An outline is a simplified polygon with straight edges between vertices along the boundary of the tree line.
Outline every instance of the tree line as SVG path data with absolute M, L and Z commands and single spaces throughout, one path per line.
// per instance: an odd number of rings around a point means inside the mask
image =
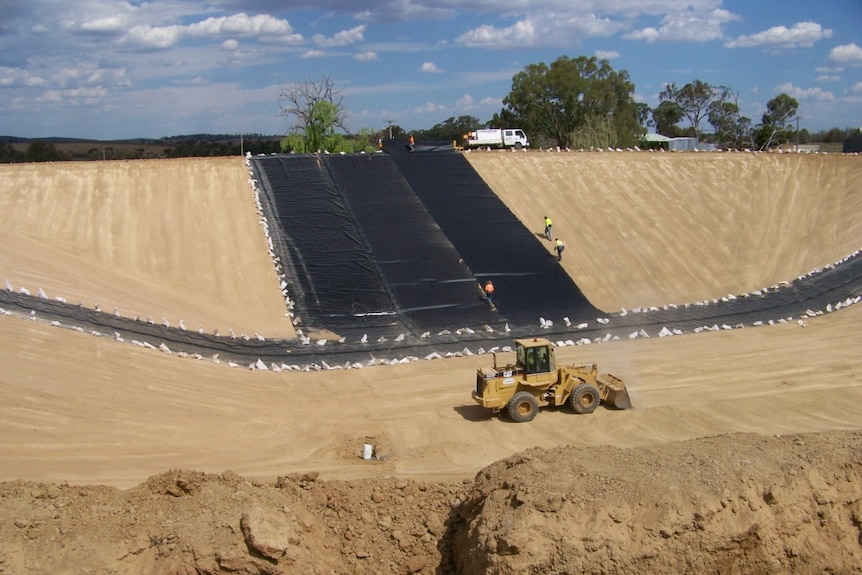
M 858 135 L 858 128 L 835 129 L 814 133 L 799 129 L 799 102 L 784 92 L 768 101 L 765 110 L 757 120 L 742 115 L 739 93 L 729 86 L 710 84 L 698 78 L 684 85 L 668 84 L 660 94 L 656 108 L 634 100 L 635 87 L 626 70 L 615 70 L 605 58 L 560 56 L 552 63 L 529 64 L 512 78 L 511 90 L 502 100 L 503 108 L 485 123 L 470 115 L 451 117 L 430 128 L 412 131 L 415 138 L 460 142 L 467 133 L 483 127 L 518 127 L 529 133 L 532 144 L 539 147 L 584 148 L 631 147 L 639 145 L 650 128 L 667 137 L 691 136 L 724 149 L 772 149 L 784 143 L 842 142 Z M 51 142 L 35 140 L 23 152 L 9 143 L 0 144 L 0 162 L 32 162 L 77 159 L 134 159 L 144 157 L 198 157 L 285 152 L 308 153 L 339 153 L 374 152 L 385 139 L 406 137 L 405 129 L 393 124 L 378 130 L 364 128 L 352 134 L 346 127 L 347 113 L 341 91 L 328 75 L 317 81 L 307 81 L 279 86 L 279 113 L 292 124 L 284 138 L 251 137 L 246 147 L 239 137 L 201 134 L 162 139 L 159 152 L 150 147 L 100 147 L 70 156 Z
M 716 85 L 697 79 L 682 86 L 670 84 L 659 94 L 659 103 L 654 109 L 634 99 L 635 87 L 626 70 L 615 71 L 606 58 L 561 56 L 551 63 L 530 64 L 513 77 L 511 90 L 503 99 L 503 108 L 485 123 L 470 115 L 452 117 L 430 128 L 410 132 L 418 139 L 461 141 L 467 133 L 483 127 L 518 127 L 529 133 L 532 144 L 541 147 L 582 148 L 631 147 L 639 145 L 650 128 L 667 137 L 691 136 L 724 149 L 772 149 L 784 143 L 843 142 L 858 133 L 857 128 L 835 129 L 810 134 L 806 129 L 799 130 L 799 102 L 785 92 L 768 101 L 762 115 L 756 120 L 742 115 L 739 93 L 729 86 Z M 369 148 L 369 129 L 359 136 L 347 137 L 344 125 L 346 116 L 342 95 L 327 75 L 320 81 L 283 86 L 281 90 L 281 114 L 295 121 L 288 136 L 282 140 L 282 152 L 355 151 Z M 399 125 L 392 125 L 373 133 L 378 140 L 407 135 Z

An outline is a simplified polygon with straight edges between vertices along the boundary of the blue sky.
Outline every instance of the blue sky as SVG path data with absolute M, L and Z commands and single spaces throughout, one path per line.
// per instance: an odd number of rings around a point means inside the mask
M 0 0 L 0 134 L 27 137 L 53 136 L 116 139 L 202 133 L 242 133 L 285 134 L 292 124 L 279 115 L 279 88 L 328 76 L 342 92 L 350 130 L 385 128 L 390 121 L 408 130 L 428 128 L 453 116 L 471 115 L 483 122 L 500 110 L 513 76 L 527 65 L 552 61 L 561 55 L 606 57 L 616 71 L 627 70 L 635 86 L 635 99 L 654 107 L 664 86 L 674 81 L 679 87 L 696 79 L 738 91 L 743 113 L 758 123 L 768 100 L 783 92 L 799 100 L 800 126 L 811 131 L 862 126 L 862 2 L 855 0 L 198 0 Z

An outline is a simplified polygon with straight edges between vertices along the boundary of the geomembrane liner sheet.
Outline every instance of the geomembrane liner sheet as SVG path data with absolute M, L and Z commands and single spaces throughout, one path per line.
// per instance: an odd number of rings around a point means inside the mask
M 426 331 L 492 323 L 498 320 L 483 300 L 476 280 L 457 252 L 403 178 L 387 154 L 369 155 L 273 156 L 254 159 L 256 168 L 262 176 L 263 188 L 274 209 L 280 237 L 274 244 L 283 246 L 296 287 L 292 290 L 305 324 L 340 332 L 394 325 L 416 336 Z
M 263 176 L 263 187 L 275 210 L 281 247 L 288 252 L 282 256 L 291 264 L 295 282 L 292 288 L 294 299 L 302 303 L 303 311 L 313 323 L 339 328 L 360 321 L 373 325 L 384 325 L 393 321 L 395 310 L 366 242 L 339 190 L 332 180 L 321 158 L 309 155 L 256 157 L 255 162 Z
M 422 153 L 428 147 L 417 147 L 416 152 L 409 152 L 401 145 L 395 143 L 386 147 L 399 170 L 480 282 L 491 278 L 495 287 L 494 302 L 500 313 L 512 324 L 539 325 L 540 319 L 567 317 L 575 323 L 601 314 L 585 297 L 554 256 L 534 233 L 523 225 L 480 177 L 461 153 L 452 150 L 451 143 L 433 149 L 435 153 Z
M 357 226 L 361 231 L 383 282 L 395 306 L 400 323 L 413 333 L 494 322 L 495 318 L 482 296 L 475 278 L 454 247 L 399 172 L 389 156 L 378 154 L 365 156 L 327 157 L 325 161 L 333 180 L 341 192 Z

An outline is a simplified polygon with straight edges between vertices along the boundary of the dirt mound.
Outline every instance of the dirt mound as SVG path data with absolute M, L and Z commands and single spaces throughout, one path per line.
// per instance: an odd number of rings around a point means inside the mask
M 598 573 L 608 574 L 646 572 L 658 575 L 683 573 L 862 573 L 862 432 L 831 432 L 772 437 L 741 434 L 707 438 L 643 449 L 585 448 L 531 449 L 488 466 L 473 481 L 424 483 L 400 478 L 323 481 L 314 473 L 279 477 L 274 485 L 250 480 L 228 471 L 219 475 L 177 470 L 159 475 L 128 491 L 106 487 L 10 482 L 0 486 L 0 571 L 13 573 L 278 574 L 365 573 L 427 574 Z
M 0 573 L 61 573 L 197 574 L 232 573 L 255 574 L 412 573 L 453 572 L 447 524 L 452 509 L 462 503 L 468 486 L 460 483 L 423 483 L 395 478 L 348 481 L 320 481 L 315 473 L 279 477 L 274 485 L 248 480 L 230 471 L 217 475 L 176 469 L 154 477 L 127 492 L 107 487 L 9 482 L 0 486 Z
M 662 574 L 695 573 L 862 573 L 862 433 L 836 433 L 779 437 L 723 436 L 636 450 L 604 449 L 530 450 L 491 465 L 478 475 L 472 494 L 458 512 L 465 526 L 455 532 L 455 548 L 459 574 L 643 573 Z

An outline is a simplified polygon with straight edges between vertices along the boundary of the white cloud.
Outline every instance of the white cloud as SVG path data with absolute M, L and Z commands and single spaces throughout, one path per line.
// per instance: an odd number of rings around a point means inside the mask
M 237 40 L 233 39 L 229 39 L 224 41 L 221 45 L 221 49 L 227 51 L 235 51 L 239 48 L 239 44 Z
M 6 67 L 0 66 L 0 86 L 8 87 L 9 86 L 17 86 L 38 87 L 46 85 L 46 81 L 39 76 L 33 74 L 28 71 L 17 68 Z
M 455 42 L 473 47 L 511 48 L 515 46 L 532 46 L 536 35 L 533 24 L 530 20 L 523 20 L 505 28 L 498 28 L 488 25 L 483 25 L 458 37 Z
M 155 28 L 147 25 L 142 25 L 131 28 L 123 39 L 123 43 L 127 43 L 147 48 L 158 49 L 166 49 L 176 44 L 180 37 L 182 29 L 178 26 L 171 26 Z
M 443 71 L 437 67 L 433 62 L 424 62 L 420 68 L 421 73 L 440 73 Z
M 34 100 L 37 102 L 42 103 L 50 103 L 61 102 L 63 99 L 59 91 L 53 90 L 49 90 L 44 92 Z
M 578 44 L 582 38 L 610 36 L 625 28 L 626 24 L 606 18 L 599 18 L 595 13 L 583 12 L 565 5 L 560 11 L 540 10 L 529 13 L 522 19 L 507 27 L 498 27 L 486 24 L 477 27 L 454 39 L 456 43 L 470 47 L 505 49 L 529 46 L 565 46 L 570 47 L 573 43 Z
M 301 57 L 305 59 L 314 58 L 318 58 L 323 57 L 327 54 L 323 51 L 319 50 L 308 50 L 303 53 Z
M 123 68 L 104 68 L 88 67 L 84 64 L 78 68 L 68 67 L 59 69 L 52 78 L 52 83 L 65 87 L 70 85 L 87 86 L 91 86 L 100 85 L 106 83 L 121 84 L 126 76 L 126 70 Z
M 186 86 L 204 86 L 209 84 L 209 81 L 205 78 L 201 76 L 197 76 L 190 80 L 178 80 L 174 82 L 175 85 Z
M 862 93 L 862 81 L 858 82 L 857 82 L 851 87 L 851 91 L 855 93 Z
M 817 41 L 831 37 L 832 29 L 823 29 L 820 24 L 812 22 L 798 22 L 788 29 L 784 26 L 776 26 L 755 34 L 741 36 L 725 43 L 725 47 L 731 48 L 746 47 L 765 47 L 785 49 L 800 47 L 811 47 Z
M 118 16 L 110 16 L 95 19 L 84 22 L 78 26 L 78 29 L 85 32 L 106 33 L 112 33 L 119 32 L 126 27 L 126 23 Z
M 829 91 L 825 91 L 818 87 L 805 89 L 796 86 L 791 83 L 785 83 L 775 87 L 775 92 L 786 93 L 798 100 L 831 101 L 835 99 L 834 95 Z
M 737 15 L 722 9 L 715 9 L 705 13 L 690 11 L 679 12 L 666 15 L 662 19 L 660 28 L 649 27 L 623 35 L 624 39 L 643 40 L 649 43 L 664 41 L 678 41 L 705 42 L 723 39 L 723 26 L 727 23 L 741 19 Z
M 352 15 L 355 20 L 365 21 L 390 22 L 428 20 L 450 20 L 456 16 L 459 2 L 445 1 L 399 0 L 390 2 L 376 2 L 370 3 L 371 8 L 357 11 Z M 349 6 L 351 13 L 359 7 L 354 4 L 370 4 L 366 2 L 346 2 L 345 5 Z M 440 5 L 452 4 L 454 8 L 442 7 Z
M 292 28 L 287 20 L 279 19 L 266 14 L 261 14 L 250 17 L 243 12 L 229 16 L 208 18 L 198 23 L 189 24 L 185 29 L 190 36 L 218 36 L 227 35 L 250 36 L 287 36 L 292 34 Z
M 474 100 L 472 96 L 467 93 L 460 98 L 456 101 L 455 106 L 456 109 L 463 112 L 470 111 L 474 106 Z
M 414 108 L 412 113 L 429 115 L 433 114 L 444 113 L 449 109 L 445 106 L 430 102 L 427 102 L 423 104 Z
M 609 60 L 617 58 L 621 55 L 618 51 L 613 51 L 596 50 L 594 54 L 597 58 L 601 59 L 605 59 Z
M 862 64 L 862 48 L 854 43 L 838 46 L 832 49 L 827 57 L 827 60 L 843 64 L 854 65 L 858 65 Z
M 73 105 L 89 105 L 96 104 L 108 95 L 108 91 L 99 85 L 98 87 L 80 87 L 62 91 L 62 95 L 64 99 Z
M 208 18 L 202 21 L 183 26 L 173 25 L 155 27 L 148 25 L 139 25 L 131 28 L 121 42 L 152 49 L 166 49 L 175 45 L 184 37 L 205 37 L 217 38 L 222 36 L 257 37 L 262 41 L 296 44 L 302 41 L 302 34 L 295 33 L 287 20 L 275 18 L 269 15 L 263 14 L 250 17 L 243 12 L 229 16 Z
M 815 80 L 818 82 L 837 82 L 841 80 L 841 77 L 837 75 L 831 75 L 824 74 L 817 76 Z
M 373 61 L 378 59 L 377 53 L 373 51 L 366 51 L 355 55 L 353 59 L 359 62 L 368 62 Z
M 361 25 L 351 29 L 342 31 L 329 38 L 322 35 L 314 35 L 313 40 L 319 47 L 334 47 L 351 45 L 362 41 L 364 37 L 365 25 Z

